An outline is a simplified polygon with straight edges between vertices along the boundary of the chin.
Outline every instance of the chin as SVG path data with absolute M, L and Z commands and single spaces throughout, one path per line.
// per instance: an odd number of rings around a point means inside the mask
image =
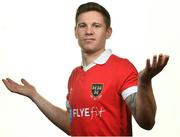
M 85 49 L 81 50 L 85 53 L 89 53 L 88 54 L 96 52 L 94 51 L 96 50 L 88 49 Z
M 91 53 L 96 51 L 97 50 L 95 46 L 93 45 L 83 45 L 85 46 L 81 47 L 82 51 L 86 53 Z

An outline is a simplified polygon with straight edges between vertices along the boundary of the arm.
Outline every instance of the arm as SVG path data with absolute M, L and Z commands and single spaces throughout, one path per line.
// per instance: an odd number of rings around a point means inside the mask
M 23 79 L 21 80 L 23 84 L 24 85 L 21 85 L 8 78 L 7 79 L 3 79 L 3 82 L 5 85 L 11 92 L 20 94 L 26 96 L 32 100 L 38 107 L 45 116 L 53 123 L 67 134 L 70 135 L 70 127 L 69 112 L 67 111 L 62 110 L 62 109 L 55 106 L 42 97 L 36 90 L 35 87 L 34 87 L 27 82 L 27 81 Z
M 155 122 L 156 108 L 156 104 L 151 83 L 151 79 L 163 70 L 167 63 L 169 58 L 169 56 L 164 55 L 160 54 L 158 60 L 156 55 L 155 57 L 154 55 L 153 60 L 151 65 L 149 59 L 147 59 L 146 64 L 146 66 L 144 70 L 140 71 L 138 78 L 138 92 L 127 97 L 126 101 L 135 119 L 140 126 L 145 129 L 149 130 L 153 128 Z

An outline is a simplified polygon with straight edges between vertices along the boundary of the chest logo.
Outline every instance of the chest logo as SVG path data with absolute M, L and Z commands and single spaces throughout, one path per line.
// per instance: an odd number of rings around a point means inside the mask
M 92 84 L 91 89 L 91 96 L 94 100 L 98 99 L 103 95 L 101 94 L 103 89 L 103 84 Z

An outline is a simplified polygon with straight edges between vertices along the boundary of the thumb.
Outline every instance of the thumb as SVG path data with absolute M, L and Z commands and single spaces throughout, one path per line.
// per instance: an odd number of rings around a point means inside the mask
M 21 79 L 21 82 L 25 85 L 30 85 L 25 79 Z

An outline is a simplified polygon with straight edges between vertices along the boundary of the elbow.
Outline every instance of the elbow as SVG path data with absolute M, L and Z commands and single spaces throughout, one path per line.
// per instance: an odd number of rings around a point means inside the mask
M 142 128 L 146 130 L 150 130 L 154 127 L 155 121 L 154 123 L 150 123 L 141 125 Z
M 63 133 L 65 133 L 69 136 L 71 136 L 71 130 L 69 129 L 60 129 L 65 132 Z
M 70 136 L 71 136 L 71 133 L 70 132 L 66 132 L 67 135 Z
M 68 125 L 65 129 L 61 129 L 69 136 L 71 136 L 71 129 Z
M 69 123 L 68 123 L 65 130 L 63 131 L 69 136 L 71 136 L 71 128 Z
M 138 122 L 138 125 L 142 128 L 146 130 L 150 130 L 154 127 L 155 123 L 155 120 L 144 120 L 146 121 L 142 121 Z

